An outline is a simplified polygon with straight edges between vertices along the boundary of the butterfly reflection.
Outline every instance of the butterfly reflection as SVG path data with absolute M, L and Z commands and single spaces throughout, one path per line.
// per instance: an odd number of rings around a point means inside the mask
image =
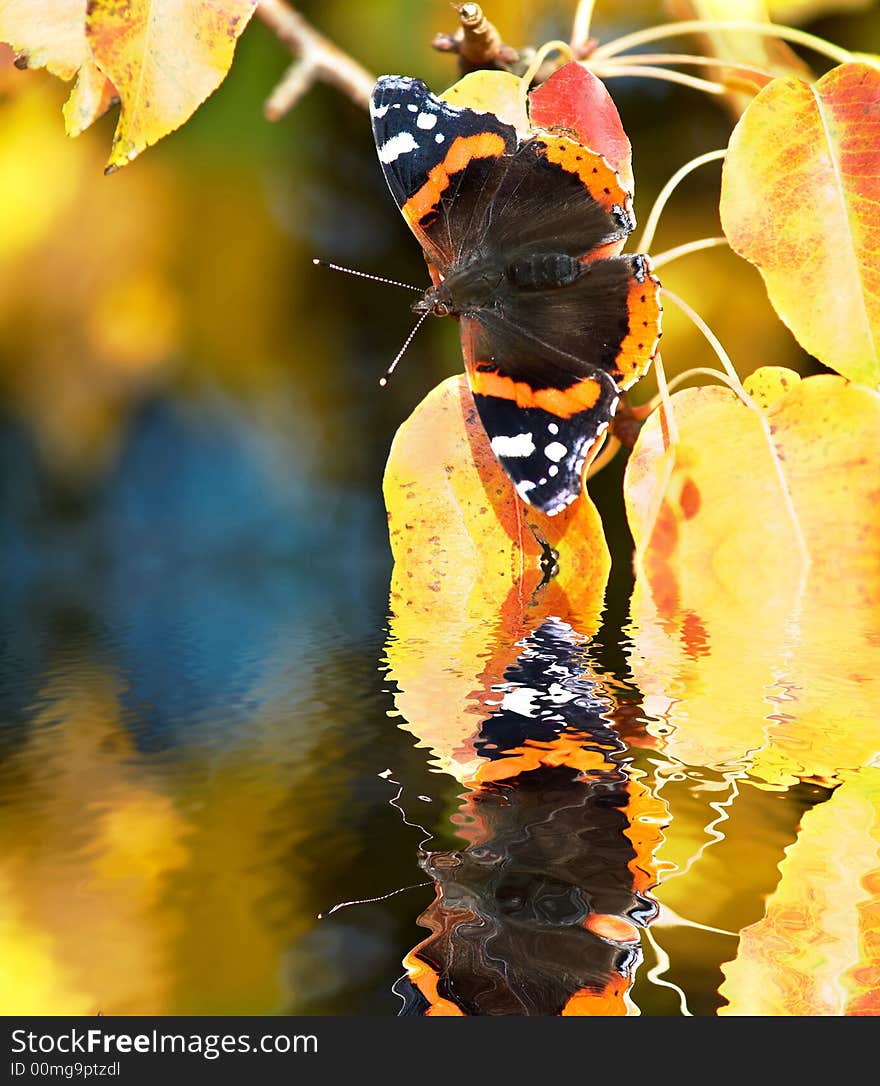
M 422 851 L 421 866 L 436 884 L 436 898 L 418 920 L 431 934 L 405 957 L 407 973 L 395 986 L 405 1015 L 612 1015 L 627 1013 L 626 994 L 641 958 L 639 930 L 658 914 L 649 892 L 655 881 L 650 854 L 659 841 L 660 806 L 633 775 L 625 745 L 607 717 L 612 706 L 593 678 L 582 638 L 561 620 L 548 618 L 521 643 L 521 653 L 496 687 L 497 701 L 482 722 L 475 747 L 483 760 L 454 820 L 464 847 L 451 851 Z

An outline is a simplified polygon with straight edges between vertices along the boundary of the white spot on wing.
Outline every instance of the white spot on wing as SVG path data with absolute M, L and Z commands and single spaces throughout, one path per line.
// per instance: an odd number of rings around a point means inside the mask
M 376 106 L 372 100 L 370 106 L 370 111 L 372 118 L 379 119 L 383 117 L 387 114 L 390 107 L 388 103 L 381 106 Z
M 445 136 L 441 131 L 435 135 L 435 142 L 439 144 L 444 142 Z
M 529 457 L 536 449 L 530 432 L 526 434 L 518 434 L 514 436 L 498 435 L 491 440 L 491 447 L 497 457 Z
M 378 150 L 378 158 L 384 165 L 392 162 L 402 155 L 418 149 L 418 145 L 410 132 L 404 131 L 392 137 Z
M 557 462 L 563 459 L 566 455 L 568 451 L 566 446 L 559 442 L 553 442 L 544 447 L 544 454 L 552 461 Z
M 559 470 L 558 466 L 554 464 L 548 468 L 548 474 L 551 478 L 556 476 L 558 474 Z
M 521 498 L 527 501 L 528 499 L 527 495 L 531 490 L 535 488 L 535 483 L 528 480 L 524 480 L 519 483 L 515 484 L 515 488 Z
M 557 424 L 550 422 L 547 428 L 548 432 L 554 435 L 558 434 L 559 428 Z
M 421 112 L 416 119 L 417 126 L 421 129 L 429 130 L 435 126 L 437 122 L 437 115 Z

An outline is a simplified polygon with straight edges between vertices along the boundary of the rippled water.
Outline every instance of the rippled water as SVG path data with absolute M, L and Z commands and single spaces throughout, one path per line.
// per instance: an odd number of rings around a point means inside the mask
M 876 769 L 792 776 L 792 757 L 810 766 L 810 738 L 798 713 L 810 699 L 779 674 L 763 688 L 764 709 L 755 710 L 748 674 L 705 691 L 698 670 L 722 647 L 689 619 L 680 662 L 634 623 L 625 606 L 631 585 L 618 566 L 603 626 L 592 634 L 537 603 L 512 627 L 472 624 L 459 642 L 429 623 L 413 638 L 387 610 L 390 567 L 381 508 L 324 487 L 319 501 L 309 492 L 275 515 L 298 528 L 296 547 L 266 547 L 263 523 L 248 512 L 260 473 L 222 470 L 220 490 L 206 485 L 197 464 L 217 462 L 213 445 L 185 459 L 186 470 L 156 472 L 153 439 L 168 439 L 167 418 L 146 425 L 142 475 L 137 452 L 94 516 L 72 517 L 48 531 L 27 515 L 14 479 L 5 479 L 0 743 L 0 954 L 5 1014 L 561 1014 L 872 1013 L 871 934 L 877 870 Z M 855 713 L 865 680 L 811 663 L 823 706 L 845 689 Z M 744 735 L 764 734 L 764 766 L 756 777 L 748 749 L 733 758 L 732 720 Z M 211 527 L 213 497 L 223 508 L 224 533 Z M 683 751 L 720 749 L 700 764 Z M 229 530 L 230 498 L 241 523 Z M 126 498 L 133 475 L 139 503 Z

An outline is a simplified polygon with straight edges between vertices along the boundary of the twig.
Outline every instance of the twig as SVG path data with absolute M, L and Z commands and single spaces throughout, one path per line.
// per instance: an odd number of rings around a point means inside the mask
M 322 81 L 334 86 L 363 108 L 367 108 L 372 90 L 376 80 L 366 69 L 312 27 L 301 14 L 282 0 L 259 0 L 257 14 L 273 32 L 297 57 L 266 102 L 264 112 L 268 120 L 278 120 L 288 112 L 315 82 Z
M 437 34 L 431 45 L 437 51 L 457 54 L 459 61 L 459 68 L 463 74 L 482 69 L 498 69 L 509 70 L 520 58 L 517 50 L 503 42 L 499 31 L 486 17 L 478 4 L 474 3 L 452 4 L 459 16 L 460 26 L 454 34 Z

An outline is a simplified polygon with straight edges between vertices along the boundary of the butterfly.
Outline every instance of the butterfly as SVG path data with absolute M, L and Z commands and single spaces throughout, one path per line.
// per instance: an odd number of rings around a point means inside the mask
M 616 411 L 620 393 L 646 372 L 657 352 L 661 331 L 660 287 L 646 255 L 620 255 L 622 245 L 635 227 L 631 196 L 605 158 L 559 130 L 537 130 L 526 137 L 492 113 L 452 105 L 435 96 L 422 80 L 384 75 L 373 89 L 370 110 L 378 157 L 392 195 L 422 247 L 433 284 L 413 306 L 415 312 L 458 318 L 466 373 L 479 416 L 494 453 L 525 503 L 553 516 L 581 495 L 586 461 Z

